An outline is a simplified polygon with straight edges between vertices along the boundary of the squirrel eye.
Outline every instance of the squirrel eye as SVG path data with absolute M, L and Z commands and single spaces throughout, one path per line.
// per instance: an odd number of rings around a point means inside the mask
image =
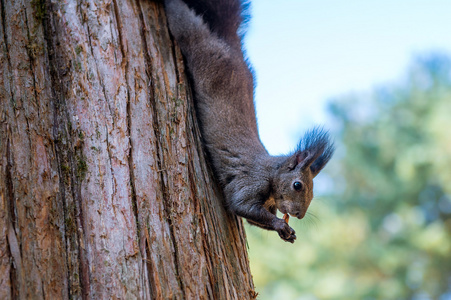
M 300 191 L 301 190 L 303 186 L 301 182 L 297 181 L 296 180 L 293 184 L 293 188 L 297 191 Z

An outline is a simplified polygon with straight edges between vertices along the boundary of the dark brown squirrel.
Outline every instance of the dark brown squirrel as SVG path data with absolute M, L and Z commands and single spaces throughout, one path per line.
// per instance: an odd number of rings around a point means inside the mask
M 185 58 L 188 70 L 193 82 L 196 108 L 204 144 L 216 176 L 222 186 L 227 208 L 237 215 L 245 218 L 252 224 L 268 230 L 275 230 L 283 240 L 293 243 L 296 238 L 295 231 L 282 219 L 276 217 L 276 210 L 303 219 L 313 197 L 313 179 L 331 158 L 334 149 L 327 132 L 319 128 L 314 128 L 306 133 L 293 154 L 284 156 L 270 156 L 262 144 L 258 133 L 253 98 L 254 92 L 253 75 L 245 58 L 241 46 L 240 26 L 243 22 L 243 9 L 247 4 L 237 0 L 165 0 L 166 12 L 170 30 Z

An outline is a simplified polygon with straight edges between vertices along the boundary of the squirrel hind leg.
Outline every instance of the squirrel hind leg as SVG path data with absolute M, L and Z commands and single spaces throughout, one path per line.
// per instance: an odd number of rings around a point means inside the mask
M 192 35 L 209 34 L 208 28 L 204 23 L 201 17 L 188 7 L 187 4 L 180 0 L 165 0 L 165 9 L 169 25 L 170 30 L 172 34 L 178 42 L 186 40 L 191 40 L 196 37 Z
M 185 3 L 203 18 L 204 22 L 209 26 L 210 30 L 216 34 L 220 38 L 227 42 L 231 46 L 238 45 L 236 46 L 241 47 L 241 39 L 237 33 L 243 21 L 243 17 L 242 13 L 243 7 L 248 7 L 244 3 L 247 1 L 233 0 L 222 0 L 218 1 L 204 0 L 184 0 Z
M 194 10 L 190 9 L 187 4 L 180 0 L 166 0 L 165 5 L 169 28 L 173 37 L 176 41 L 186 59 L 188 67 L 192 73 L 201 72 L 205 73 L 205 69 L 210 70 L 206 73 L 216 72 L 220 68 L 212 62 L 217 60 L 221 57 L 229 57 L 229 46 L 221 40 L 213 33 L 210 30 L 207 24 L 203 21 L 202 17 L 196 14 Z M 208 75 L 197 75 L 198 79 L 203 78 Z

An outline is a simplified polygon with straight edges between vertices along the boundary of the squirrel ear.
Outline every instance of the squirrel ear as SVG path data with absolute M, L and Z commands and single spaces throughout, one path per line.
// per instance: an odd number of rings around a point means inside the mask
M 323 169 L 327 162 L 321 157 L 319 157 L 310 167 L 313 177 L 316 177 L 321 170 Z
M 316 177 L 321 170 L 323 169 L 330 159 L 334 151 L 334 147 L 333 144 L 329 144 L 321 155 L 317 158 L 313 162 L 310 167 L 313 177 Z
M 308 152 L 306 151 L 299 151 L 289 156 L 285 162 L 285 166 L 287 166 L 289 170 L 293 170 L 307 158 L 308 154 Z
M 316 176 L 329 160 L 334 152 L 334 148 L 333 143 L 330 142 L 328 133 L 322 129 L 317 127 L 318 128 L 314 128 L 306 133 L 299 143 L 298 150 L 295 155 L 296 157 L 296 165 L 300 170 L 302 172 L 309 168 L 314 176 Z
M 299 156 L 300 160 L 298 158 L 298 163 L 301 164 L 301 171 L 306 169 L 312 165 L 315 161 L 322 153 L 322 151 L 311 151 L 305 150 L 300 153 L 301 155 Z
M 309 151 L 303 151 L 296 154 L 296 165 L 297 165 L 303 162 L 309 155 Z

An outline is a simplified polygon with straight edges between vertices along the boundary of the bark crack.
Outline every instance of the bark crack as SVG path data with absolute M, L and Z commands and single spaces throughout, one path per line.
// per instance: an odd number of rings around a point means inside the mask
M 117 186 L 116 179 L 112 163 L 112 159 L 111 146 L 109 140 L 109 135 L 108 128 L 109 127 L 105 126 L 106 132 L 106 141 L 108 157 L 109 162 L 110 166 L 110 170 L 112 179 L 112 187 L 113 191 L 112 192 L 112 196 L 116 195 Z M 116 209 L 114 204 L 112 202 L 112 207 L 114 211 L 115 215 L 116 213 Z
M 140 9 L 139 16 L 140 28 L 143 28 L 140 32 L 143 46 L 144 59 L 146 66 L 146 73 L 148 77 L 147 85 L 149 88 L 149 102 L 152 106 L 152 117 L 153 123 L 154 135 L 156 139 L 157 151 L 156 157 L 158 169 L 161 170 L 161 165 L 159 155 L 159 149 L 160 147 L 158 137 L 156 133 L 157 129 L 156 130 L 157 123 L 155 120 L 156 115 L 155 108 L 151 100 L 155 98 L 153 81 L 151 78 L 151 74 L 149 74 L 149 70 L 151 70 L 151 60 L 148 49 L 146 41 L 145 34 L 146 29 L 144 21 L 143 9 L 139 0 L 136 0 L 136 4 Z M 146 265 L 149 283 L 149 288 L 152 299 L 157 299 L 157 294 L 156 281 L 154 277 L 155 275 L 153 263 L 151 257 L 149 241 L 145 245 L 146 249 L 147 261 Z M 163 189 L 164 187 L 162 183 L 164 178 L 160 174 L 160 185 Z M 151 238 L 147 234 L 147 239 Z M 176 279 L 179 279 L 178 275 Z
M 64 235 L 66 255 L 66 261 L 68 284 L 67 286 L 68 290 L 68 295 L 72 295 L 71 290 L 71 285 L 70 280 L 71 276 L 70 271 L 71 269 L 69 259 L 69 241 L 68 241 L 70 234 L 68 234 L 70 230 L 69 225 L 72 224 L 72 220 L 69 216 L 70 212 L 68 206 L 66 195 L 66 190 L 64 180 L 67 175 L 63 173 L 61 167 L 63 164 L 61 160 L 61 156 L 59 147 L 56 143 L 55 148 L 55 152 L 58 165 L 59 187 L 60 189 L 63 211 L 64 224 L 63 222 L 64 230 Z M 57 118 L 57 114 L 56 112 L 57 110 L 54 106 L 54 112 L 53 135 L 54 139 L 58 139 L 58 132 L 57 128 L 59 123 Z
M 113 127 L 116 127 L 114 111 L 111 106 L 110 103 L 109 99 L 107 96 L 105 85 L 103 81 L 103 79 L 100 73 L 97 60 L 94 54 L 92 42 L 90 29 L 88 24 L 86 24 L 87 36 L 88 42 L 90 49 L 91 55 L 93 59 L 96 69 L 97 77 L 99 81 L 100 87 L 101 85 L 103 95 L 108 108 L 111 116 L 112 116 L 112 123 Z
M 36 80 L 34 64 L 35 58 L 34 59 L 34 54 L 32 53 L 31 36 L 29 26 L 27 11 L 25 6 L 24 11 L 24 15 L 25 23 L 27 31 L 27 36 L 28 40 L 27 47 L 27 52 L 29 59 L 29 66 L 32 74 L 33 84 L 33 91 L 35 98 L 35 103 L 36 101 L 38 119 L 40 119 L 39 105 L 37 89 L 36 84 Z
M 10 81 L 9 88 L 10 86 L 9 91 L 11 95 L 11 101 L 13 105 L 13 109 L 15 110 L 16 108 L 16 104 L 15 97 L 13 89 L 14 83 L 13 84 L 12 67 L 8 42 L 8 38 L 6 25 L 5 0 L 0 0 L 1 18 L 2 25 L 3 29 L 3 37 L 5 45 L 5 50 L 8 67 L 9 75 L 9 83 Z
M 129 140 L 128 156 L 129 170 L 130 182 L 132 205 L 133 209 L 137 228 L 137 232 L 139 232 L 139 224 L 137 208 L 137 202 L 135 190 L 135 181 L 133 163 L 132 147 L 131 130 L 132 121 L 131 112 L 131 105 L 130 88 L 128 75 L 128 66 L 129 66 L 127 54 L 124 48 L 124 41 L 122 35 L 122 22 L 120 17 L 118 5 L 116 0 L 113 0 L 114 9 L 113 9 L 117 24 L 117 28 L 119 41 L 119 46 L 123 59 L 125 63 L 121 64 L 124 69 L 124 74 L 127 91 L 126 115 L 127 127 L 127 132 Z
M 83 215 L 82 210 L 81 188 L 76 178 L 76 163 L 71 136 L 70 127 L 70 117 L 66 105 L 64 97 L 70 85 L 64 80 L 66 72 L 66 66 L 61 66 L 63 58 L 56 55 L 64 53 L 56 49 L 59 42 L 55 37 L 56 28 L 52 14 L 46 14 L 50 9 L 48 6 L 45 10 L 45 14 L 42 19 L 43 36 L 47 49 L 46 53 L 49 68 L 51 87 L 51 102 L 53 106 L 54 113 L 53 128 L 53 136 L 55 143 L 55 150 L 58 163 L 58 169 L 65 220 L 64 231 L 66 242 L 66 263 L 68 271 L 68 292 L 70 296 L 75 291 L 71 291 L 71 284 L 76 287 L 79 283 L 81 288 L 81 299 L 88 299 L 90 290 L 89 263 L 85 252 L 84 245 Z M 69 257 L 68 246 L 71 242 L 70 237 L 73 237 L 77 243 L 75 247 L 79 251 L 75 254 L 79 257 L 78 271 L 80 277 L 73 279 L 69 273 L 72 270 Z M 67 225 L 69 207 L 73 207 L 75 223 L 71 228 Z M 73 204 L 68 203 L 68 198 L 66 195 L 66 186 L 71 192 Z M 67 175 L 63 168 L 63 163 L 67 163 L 70 167 L 71 173 Z M 66 176 L 69 177 L 72 184 L 65 182 Z M 76 283 L 70 283 L 74 279 Z
M 12 257 L 10 270 L 11 290 L 11 295 L 19 298 L 20 295 L 24 296 L 23 291 L 23 275 L 21 253 L 20 245 L 16 235 L 15 229 L 17 220 L 16 215 L 14 188 L 12 170 L 14 164 L 11 151 L 11 142 L 10 133 L 7 125 L 6 157 L 6 164 L 5 177 L 7 200 L 7 204 L 9 212 L 7 238 L 9 251 Z
M 130 96 L 128 92 L 127 95 L 127 132 L 129 139 L 129 152 L 128 157 L 129 173 L 130 179 L 131 197 L 132 203 L 135 219 L 138 237 L 139 241 L 139 235 L 140 227 L 138 215 L 138 205 L 136 193 L 135 180 L 134 168 L 133 149 L 133 145 L 131 135 L 132 120 L 131 113 L 131 107 Z M 141 252 L 141 247 L 140 250 Z

